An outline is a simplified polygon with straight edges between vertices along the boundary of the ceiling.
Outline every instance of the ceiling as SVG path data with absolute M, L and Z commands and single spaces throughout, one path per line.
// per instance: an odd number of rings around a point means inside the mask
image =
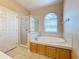
M 22 5 L 22 6 L 28 10 L 32 10 L 43 7 L 53 4 L 55 4 L 61 2 L 63 0 L 16 0 L 16 2 L 17 2 Z

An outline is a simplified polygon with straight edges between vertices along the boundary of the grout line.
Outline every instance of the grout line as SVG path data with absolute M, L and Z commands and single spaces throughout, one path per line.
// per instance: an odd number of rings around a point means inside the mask
M 3 53 L 7 53 L 17 48 L 18 47 L 15 47 L 11 49 Z

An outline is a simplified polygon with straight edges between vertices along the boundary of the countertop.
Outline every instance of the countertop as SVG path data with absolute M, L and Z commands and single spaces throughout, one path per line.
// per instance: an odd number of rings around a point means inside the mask
M 13 59 L 4 53 L 0 51 L 0 59 Z
M 32 40 L 29 42 L 40 44 L 44 45 L 51 46 L 55 47 L 60 48 L 71 50 L 72 50 L 72 45 L 67 42 L 64 42 L 60 43 L 56 42 L 50 43 L 52 42 L 48 43 L 50 42 L 42 42 L 34 40 Z

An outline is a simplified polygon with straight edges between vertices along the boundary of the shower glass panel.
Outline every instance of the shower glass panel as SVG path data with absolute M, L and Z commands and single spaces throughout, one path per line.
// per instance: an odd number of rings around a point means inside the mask
M 22 16 L 20 20 L 20 43 L 21 45 L 25 45 L 26 46 L 28 42 L 28 38 L 29 28 L 29 16 Z
M 38 30 L 38 25 L 39 21 L 38 23 L 38 17 L 36 16 L 31 16 L 30 19 L 30 32 L 37 32 Z

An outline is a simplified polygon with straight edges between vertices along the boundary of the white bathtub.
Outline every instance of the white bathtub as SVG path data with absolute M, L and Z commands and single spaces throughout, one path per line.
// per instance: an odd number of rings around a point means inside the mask
M 72 45 L 65 40 L 66 39 L 56 37 L 46 36 L 40 36 L 36 38 L 33 37 L 30 42 L 39 44 L 43 44 L 44 45 L 56 47 L 68 49 L 72 49 Z
M 53 43 L 56 42 L 54 43 L 58 42 L 56 43 L 61 43 L 65 42 L 65 40 L 61 38 L 55 37 L 48 36 L 50 37 L 46 36 L 40 36 L 35 39 L 36 40 L 40 42 L 44 42 L 48 43 L 48 42 Z

